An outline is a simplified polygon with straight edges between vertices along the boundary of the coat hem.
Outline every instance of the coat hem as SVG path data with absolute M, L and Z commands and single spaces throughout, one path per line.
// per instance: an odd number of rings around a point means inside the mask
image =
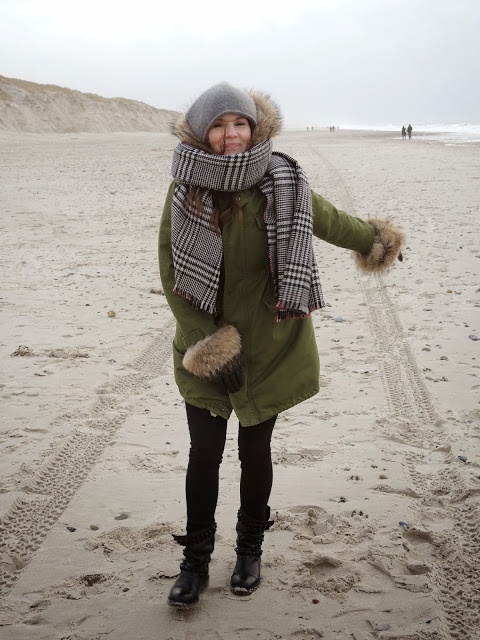
M 257 425 L 283 412 L 318 394 L 320 387 L 317 385 L 300 396 L 285 402 L 271 410 L 249 412 L 249 417 L 240 418 L 234 409 L 228 407 L 212 404 L 214 403 L 203 402 L 196 399 L 192 399 L 182 396 L 186 402 L 198 408 L 208 410 L 214 415 L 221 417 L 228 420 L 234 412 L 242 427 L 246 428 Z
M 202 401 L 195 398 L 193 399 L 189 398 L 182 394 L 183 399 L 189 404 L 195 407 L 200 409 L 204 409 L 210 412 L 211 414 L 228 420 L 232 413 L 232 408 L 224 406 L 216 405 L 214 403 L 210 403 L 206 401 Z
M 289 409 L 314 396 L 318 393 L 320 389 L 318 385 L 316 387 L 296 398 L 285 402 L 279 406 L 269 411 L 267 410 L 261 412 L 257 411 L 255 417 L 248 418 L 240 420 L 242 427 L 247 427 L 254 426 L 267 420 Z

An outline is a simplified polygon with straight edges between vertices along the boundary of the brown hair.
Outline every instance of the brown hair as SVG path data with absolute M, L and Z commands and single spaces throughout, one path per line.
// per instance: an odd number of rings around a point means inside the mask
M 202 199 L 205 193 L 210 192 L 213 200 L 213 206 L 209 221 L 210 227 L 219 237 L 223 228 L 233 218 L 233 194 L 229 194 L 227 199 L 222 198 L 223 206 L 220 202 L 219 192 L 213 191 L 202 187 L 194 186 L 190 186 L 187 195 L 187 204 L 188 208 L 201 214 L 205 212 Z M 227 205 L 225 209 L 225 204 Z

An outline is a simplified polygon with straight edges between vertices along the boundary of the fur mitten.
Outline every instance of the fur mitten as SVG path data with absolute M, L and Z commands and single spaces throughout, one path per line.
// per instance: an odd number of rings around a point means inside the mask
M 354 259 L 356 264 L 359 269 L 367 273 L 379 273 L 388 270 L 397 259 L 402 260 L 401 250 L 405 241 L 405 237 L 401 229 L 389 218 L 371 218 L 366 221 L 375 228 L 376 234 L 373 244 L 370 250 L 367 254 L 361 254 L 357 252 L 353 252 Z
M 183 358 L 183 365 L 189 372 L 198 377 L 207 381 L 216 379 L 222 380 L 224 376 L 238 369 L 238 361 L 241 351 L 241 337 L 236 328 L 232 325 L 226 324 L 218 329 L 215 333 L 201 340 L 194 345 L 189 347 Z

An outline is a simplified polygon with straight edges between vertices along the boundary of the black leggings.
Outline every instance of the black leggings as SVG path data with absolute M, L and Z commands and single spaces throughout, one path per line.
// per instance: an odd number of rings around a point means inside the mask
M 224 418 L 211 415 L 210 411 L 198 408 L 186 403 L 186 408 L 191 444 L 186 478 L 187 534 L 210 526 L 214 521 L 219 489 L 219 470 L 226 442 L 227 422 Z M 257 425 L 246 427 L 239 425 L 238 440 L 238 451 L 241 464 L 240 499 L 240 508 L 253 519 L 266 520 L 266 508 L 272 487 L 273 473 L 270 444 L 273 429 L 277 416 Z

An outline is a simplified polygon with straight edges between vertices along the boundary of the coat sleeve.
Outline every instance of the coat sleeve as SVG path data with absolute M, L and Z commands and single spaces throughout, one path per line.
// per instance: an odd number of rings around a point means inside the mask
M 385 271 L 390 268 L 397 259 L 402 260 L 401 250 L 405 242 L 405 237 L 401 229 L 389 218 L 371 218 L 364 220 L 350 215 L 338 209 L 324 198 L 312 191 L 313 235 L 337 246 L 352 250 L 355 262 L 358 268 L 366 273 L 377 273 Z
M 331 244 L 348 249 L 354 250 L 360 253 L 368 253 L 372 246 L 375 235 L 375 231 L 373 227 L 364 220 L 350 215 L 338 209 L 319 194 L 312 192 L 313 230 L 313 234 L 317 237 Z
M 195 310 L 191 305 L 188 300 L 174 292 L 175 279 L 173 263 L 171 240 L 171 205 L 175 184 L 173 181 L 168 191 L 160 223 L 158 251 L 160 274 L 164 295 L 177 322 L 177 337 L 179 333 L 185 350 L 204 338 L 214 333 L 217 329 L 212 315 L 204 311 Z

